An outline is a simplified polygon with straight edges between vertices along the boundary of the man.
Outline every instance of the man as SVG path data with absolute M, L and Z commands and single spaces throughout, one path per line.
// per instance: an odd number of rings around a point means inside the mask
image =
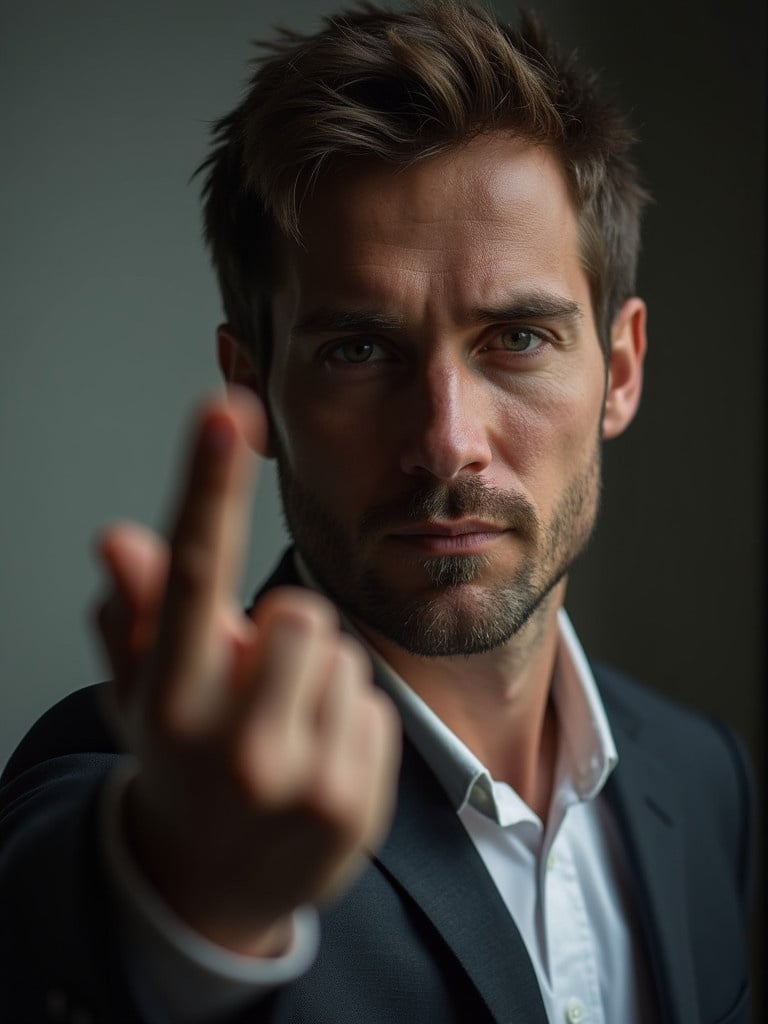
M 633 293 L 641 202 L 624 122 L 528 20 L 512 31 L 478 8 L 438 3 L 390 15 L 373 7 L 334 19 L 315 37 L 286 36 L 257 70 L 245 101 L 220 123 L 206 171 L 206 225 L 228 317 L 218 332 L 219 361 L 231 393 L 202 410 L 168 541 L 130 524 L 107 530 L 99 547 L 111 580 L 98 625 L 115 676 L 104 713 L 97 687 L 72 696 L 40 720 L 9 763 L 3 793 L 3 993 L 13 1020 L 351 1021 L 748 1021 L 745 933 L 750 878 L 750 789 L 741 748 L 723 728 L 672 706 L 614 672 L 588 665 L 562 609 L 567 573 L 593 529 L 599 497 L 601 443 L 626 429 L 639 405 L 645 347 L 645 306 Z M 245 616 L 232 598 L 247 518 L 248 447 L 278 460 L 285 514 L 295 544 Z M 112 725 L 130 759 L 117 755 L 103 715 Z

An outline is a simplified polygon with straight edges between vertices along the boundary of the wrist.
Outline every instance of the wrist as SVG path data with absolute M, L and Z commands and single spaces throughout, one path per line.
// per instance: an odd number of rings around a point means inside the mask
M 290 951 L 294 936 L 293 913 L 262 919 L 252 912 L 247 912 L 241 900 L 236 911 L 215 882 L 223 872 L 212 865 L 207 873 L 192 854 L 195 847 L 195 837 L 182 837 L 176 829 L 161 824 L 166 818 L 153 810 L 152 801 L 143 799 L 141 774 L 137 773 L 127 784 L 119 810 L 119 827 L 126 850 L 139 873 L 155 893 L 184 924 L 207 941 L 238 956 L 259 959 L 274 959 L 282 957 Z

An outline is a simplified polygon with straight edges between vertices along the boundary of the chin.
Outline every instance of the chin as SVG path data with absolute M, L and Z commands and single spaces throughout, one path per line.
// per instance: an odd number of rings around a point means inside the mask
M 489 586 L 473 581 L 453 581 L 436 592 L 434 584 L 417 596 L 398 593 L 381 586 L 381 580 L 368 575 L 353 602 L 347 602 L 345 608 L 350 616 L 410 653 L 426 657 L 439 657 L 485 653 L 509 642 L 526 624 L 558 579 L 538 588 L 529 578 L 519 578 L 513 583 L 506 581 L 503 585 Z

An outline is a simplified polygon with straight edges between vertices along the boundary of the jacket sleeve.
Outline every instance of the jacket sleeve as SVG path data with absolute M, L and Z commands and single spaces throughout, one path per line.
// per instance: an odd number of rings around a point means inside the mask
M 75 754 L 57 756 L 30 766 L 4 783 L 0 795 L 0 1002 L 4 1020 L 17 1024 L 73 1019 L 77 1010 L 88 1012 L 93 1021 L 133 1022 L 140 1020 L 117 951 L 98 842 L 98 808 L 101 783 L 115 761 L 116 754 Z
M 116 879 L 105 851 L 110 792 L 119 762 L 127 760 L 114 751 L 100 712 L 100 687 L 91 687 L 66 697 L 35 724 L 7 764 L 0 789 L 0 1016 L 11 1024 L 78 1019 L 111 1022 L 176 1020 L 176 1014 L 156 998 L 155 986 L 144 986 L 148 955 L 135 945 L 136 930 L 126 926 L 133 920 L 117 897 Z M 187 1005 L 193 989 L 205 993 L 210 1004 L 208 976 L 221 988 L 222 979 L 176 950 L 175 956 L 165 955 L 163 972 L 181 963 L 186 970 L 171 970 L 170 975 L 183 978 L 182 990 Z M 248 1018 L 260 1021 L 269 1018 L 268 1001 L 259 999 L 271 986 L 262 983 L 214 1002 L 217 1006 L 248 1007 Z M 231 1013 L 219 1012 L 215 1019 L 231 1019 Z M 153 947 L 148 959 L 153 960 L 158 950 Z

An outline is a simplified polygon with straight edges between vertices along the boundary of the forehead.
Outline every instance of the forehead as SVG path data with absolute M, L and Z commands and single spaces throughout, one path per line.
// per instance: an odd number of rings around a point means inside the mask
M 288 245 L 284 297 L 296 308 L 332 299 L 388 307 L 413 300 L 446 313 L 449 305 L 455 309 L 497 299 L 515 289 L 577 292 L 587 290 L 586 279 L 579 261 L 578 222 L 562 168 L 552 152 L 497 133 L 480 137 L 446 152 L 399 169 L 373 160 L 347 163 L 326 172 L 304 204 L 301 219 L 302 245 Z

